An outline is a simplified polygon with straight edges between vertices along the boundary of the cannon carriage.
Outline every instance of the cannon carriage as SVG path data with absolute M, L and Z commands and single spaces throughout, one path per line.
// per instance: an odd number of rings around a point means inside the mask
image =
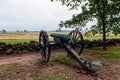
M 68 55 L 75 59 L 83 68 L 84 69 L 89 72 L 91 73 L 95 73 L 96 72 L 96 68 L 95 70 L 90 63 L 80 56 L 81 55 L 84 48 L 84 42 L 82 34 L 77 30 L 74 30 L 70 32 L 70 33 L 66 35 L 67 34 L 50 34 L 50 36 L 54 38 L 54 41 L 52 42 L 49 41 L 49 39 L 48 35 L 46 31 L 42 30 L 41 32 L 40 30 L 39 39 L 39 44 L 41 49 L 40 51 L 42 58 L 42 59 L 44 62 L 48 62 L 50 58 L 51 50 L 52 47 L 56 45 L 61 45 L 65 50 L 66 52 L 67 50 Z

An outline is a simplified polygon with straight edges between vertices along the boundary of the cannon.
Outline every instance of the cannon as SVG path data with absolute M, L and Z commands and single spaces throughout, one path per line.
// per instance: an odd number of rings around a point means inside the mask
M 93 73 L 97 72 L 96 71 L 96 69 L 92 67 L 91 63 L 86 60 L 79 55 L 81 55 L 84 48 L 84 42 L 82 34 L 77 30 L 74 30 L 70 32 L 70 33 L 66 35 L 67 34 L 50 34 L 50 36 L 54 38 L 54 41 L 53 42 L 49 41 L 49 39 L 48 35 L 46 31 L 42 30 L 41 32 L 40 30 L 39 39 L 40 51 L 42 59 L 44 62 L 48 62 L 50 58 L 50 53 L 51 55 L 50 51 L 51 53 L 51 48 L 56 45 L 61 45 L 65 50 L 65 52 L 66 50 L 69 56 L 70 56 L 78 62 L 82 68 L 88 72 Z

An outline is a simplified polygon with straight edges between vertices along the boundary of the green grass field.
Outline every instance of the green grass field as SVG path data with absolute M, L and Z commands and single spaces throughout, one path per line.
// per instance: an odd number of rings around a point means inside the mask
M 34 41 L 39 41 L 36 39 L 32 40 L 34 39 L 14 39 L 12 40 L 0 40 L 0 42 L 4 42 L 8 44 L 14 44 L 21 43 L 28 42 L 28 43 L 33 40 Z
M 113 57 L 120 57 L 120 48 L 112 50 L 102 51 L 102 53 L 103 55 Z
M 12 44 L 21 43 L 33 41 L 37 41 L 38 43 L 38 39 L 0 39 L 0 42 L 4 42 L 8 44 Z M 91 40 L 90 41 L 94 40 L 98 40 L 101 39 L 102 41 L 102 37 L 86 37 L 83 39 L 87 40 Z M 106 39 L 116 38 L 120 38 L 120 37 L 110 37 Z M 52 41 L 53 41 L 53 38 L 50 37 L 49 40 Z
M 93 36 L 91 37 L 83 36 L 85 40 L 91 40 L 89 41 L 96 40 L 102 40 L 102 36 Z M 108 39 L 117 38 L 115 39 L 120 39 L 120 36 L 109 36 L 105 37 Z
M 14 32 L 16 33 L 11 32 L 13 33 L 0 34 L 0 42 L 4 42 L 10 44 L 22 43 L 26 42 L 30 42 L 32 40 L 38 41 L 39 36 L 39 32 L 28 32 L 24 33 L 22 32 L 18 33 Z M 92 40 L 90 41 L 95 40 L 101 39 L 102 41 L 102 35 L 93 36 L 89 35 L 90 36 L 85 36 L 83 32 L 83 38 L 86 40 Z M 48 35 L 52 34 L 50 33 L 59 34 L 67 34 L 70 32 L 48 32 Z M 107 39 L 116 38 L 120 38 L 120 36 L 117 36 L 113 35 L 111 36 L 107 36 Z M 49 36 L 49 40 L 52 41 L 53 41 L 53 38 Z

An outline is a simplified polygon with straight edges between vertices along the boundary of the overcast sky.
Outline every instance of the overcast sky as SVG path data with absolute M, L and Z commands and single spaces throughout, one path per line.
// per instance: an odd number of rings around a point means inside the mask
M 59 28 L 58 24 L 60 23 L 58 22 L 62 21 L 67 20 L 71 18 L 73 14 L 81 12 L 79 11 L 81 10 L 77 11 L 76 10 L 72 11 L 69 11 L 67 7 L 66 6 L 62 6 L 60 2 L 52 2 L 49 0 L 0 0 L 0 32 L 2 29 L 6 29 L 8 31 L 16 31 L 17 29 L 22 30 L 26 29 L 27 30 L 35 30 L 40 31 L 41 29 L 46 30 L 55 30 Z

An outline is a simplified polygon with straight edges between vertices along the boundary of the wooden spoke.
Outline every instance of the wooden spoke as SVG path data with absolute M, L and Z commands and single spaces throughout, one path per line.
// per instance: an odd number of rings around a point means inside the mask
M 41 49 L 40 53 L 41 53 L 42 60 L 45 62 L 48 62 L 50 57 L 50 49 L 48 45 L 49 44 L 49 40 L 48 37 L 47 32 L 43 31 L 41 31 L 39 35 L 39 44 Z
M 77 30 L 74 30 L 69 33 L 69 34 L 71 38 L 71 42 L 70 40 L 71 43 L 70 43 L 73 49 L 80 55 L 82 52 L 84 47 L 84 43 L 82 34 Z

